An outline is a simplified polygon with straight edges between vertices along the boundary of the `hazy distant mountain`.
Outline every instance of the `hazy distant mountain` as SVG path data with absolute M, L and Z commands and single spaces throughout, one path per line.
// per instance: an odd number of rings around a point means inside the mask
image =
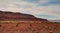
M 60 20 L 48 20 L 51 22 L 60 22 Z

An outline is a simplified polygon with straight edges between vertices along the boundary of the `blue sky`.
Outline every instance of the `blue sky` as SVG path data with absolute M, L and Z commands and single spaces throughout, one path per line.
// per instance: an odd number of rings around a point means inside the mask
M 43 18 L 51 20 L 59 19 L 60 21 L 60 0 L 0 0 L 0 10 L 6 11 L 17 12 L 25 13 L 34 15 L 35 16 L 41 18 Z

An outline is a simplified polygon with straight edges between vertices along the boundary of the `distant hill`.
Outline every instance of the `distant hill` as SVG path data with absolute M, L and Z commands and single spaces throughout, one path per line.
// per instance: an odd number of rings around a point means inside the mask
M 19 13 L 15 12 L 17 13 L 12 12 L 0 11 L 0 20 L 16 20 L 27 21 L 49 21 L 46 19 L 38 18 L 32 15 L 28 14 Z

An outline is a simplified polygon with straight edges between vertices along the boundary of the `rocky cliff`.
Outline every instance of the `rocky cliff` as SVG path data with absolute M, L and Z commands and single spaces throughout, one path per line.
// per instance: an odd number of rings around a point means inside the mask
M 16 20 L 27 21 L 48 21 L 48 20 L 40 18 L 36 18 L 35 16 L 28 14 L 18 13 L 10 12 L 6 12 L 0 11 L 0 20 Z

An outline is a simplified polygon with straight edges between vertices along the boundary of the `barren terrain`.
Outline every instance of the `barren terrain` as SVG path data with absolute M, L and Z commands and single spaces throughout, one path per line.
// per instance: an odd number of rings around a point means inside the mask
M 33 21 L 22 22 L 14 21 L 13 22 L 9 21 L 6 22 L 5 20 L 5 22 L 1 21 L 0 24 L 0 33 L 60 33 L 60 23 L 58 22 L 45 22 Z M 14 23 L 17 22 L 19 23 Z M 32 22 L 34 23 L 31 23 Z

